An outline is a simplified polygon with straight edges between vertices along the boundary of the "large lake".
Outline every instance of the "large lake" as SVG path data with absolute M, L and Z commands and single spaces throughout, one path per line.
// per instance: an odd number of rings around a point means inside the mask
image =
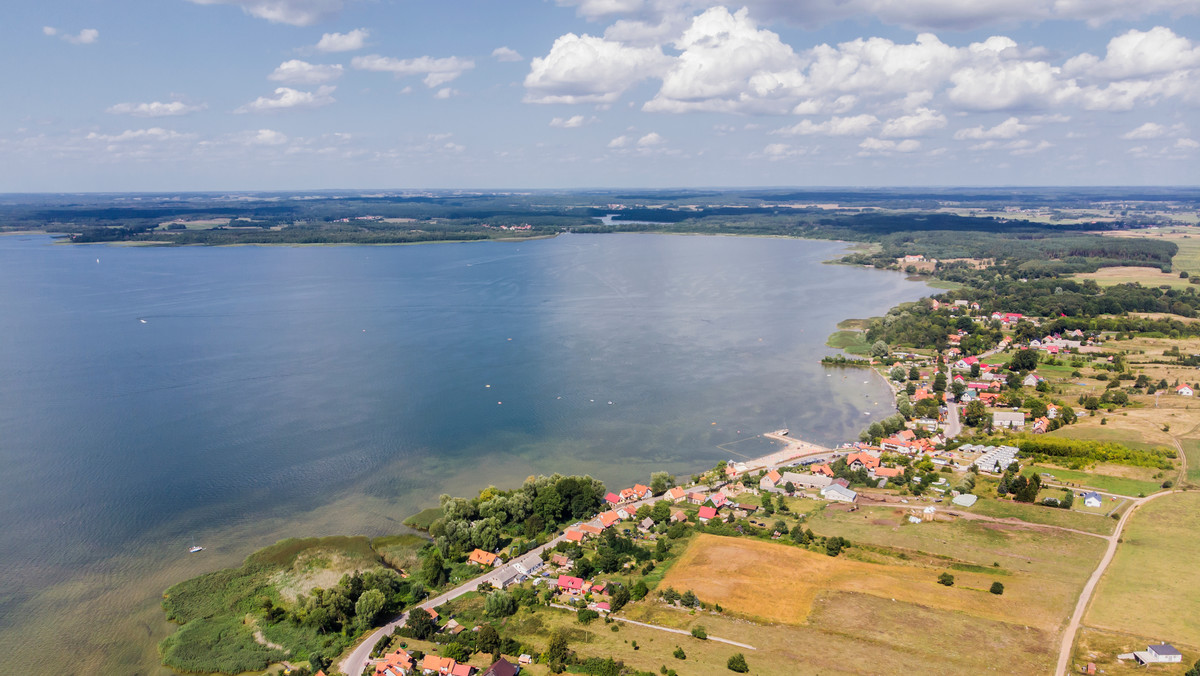
M 801 240 L 611 234 L 563 236 L 549 240 L 391 247 L 148 248 L 56 245 L 44 236 L 0 236 L 0 647 L 0 673 L 60 673 L 63 668 L 118 674 L 159 674 L 154 644 L 170 630 L 158 608 L 159 593 L 173 582 L 237 562 L 254 550 L 284 536 L 396 532 L 404 518 L 446 493 L 471 494 L 491 483 L 511 488 L 533 473 L 589 473 L 617 486 L 662 469 L 686 475 L 726 458 L 761 455 L 771 448 L 755 435 L 786 425 L 806 439 L 829 443 L 852 439 L 868 421 L 891 413 L 887 387 L 860 371 L 825 371 L 818 362 L 839 319 L 874 315 L 930 292 L 899 274 L 820 263 L 842 255 L 844 244 Z M 208 549 L 189 556 L 193 538 Z

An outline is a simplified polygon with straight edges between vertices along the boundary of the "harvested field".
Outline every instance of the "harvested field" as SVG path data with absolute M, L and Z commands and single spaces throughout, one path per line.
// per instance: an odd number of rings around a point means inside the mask
M 659 588 L 672 587 L 680 591 L 691 589 L 701 600 L 718 603 L 737 614 L 768 621 L 800 625 L 807 622 L 815 600 L 820 593 L 836 591 L 859 593 L 1002 621 L 1013 620 L 1028 624 L 1042 624 L 1046 619 L 1027 612 L 1029 605 L 1013 599 L 1023 595 L 1023 587 L 1008 578 L 1005 587 L 1012 586 L 1011 596 L 997 597 L 986 592 L 995 577 L 955 569 L 956 586 L 948 587 L 937 584 L 938 575 L 951 568 L 920 565 L 893 565 L 862 562 L 846 556 L 833 557 L 796 547 L 761 541 L 699 534 L 664 578 Z

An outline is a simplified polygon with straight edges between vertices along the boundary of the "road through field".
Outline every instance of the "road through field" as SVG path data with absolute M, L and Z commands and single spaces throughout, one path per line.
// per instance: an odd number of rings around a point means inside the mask
M 1143 498 L 1135 499 L 1130 507 L 1120 519 L 1112 535 L 1108 536 L 1109 544 L 1103 557 L 1082 591 L 1072 616 L 1064 632 L 1060 648 L 1058 663 L 1055 672 L 1055 676 L 1067 676 L 1072 649 L 1083 616 L 1099 581 L 1114 557 L 1125 525 L 1131 516 L 1143 505 L 1150 501 L 1177 492 L 1172 490 L 1153 494 Z M 1177 438 L 1171 437 L 1173 441 L 1186 469 L 1186 459 L 1181 446 Z

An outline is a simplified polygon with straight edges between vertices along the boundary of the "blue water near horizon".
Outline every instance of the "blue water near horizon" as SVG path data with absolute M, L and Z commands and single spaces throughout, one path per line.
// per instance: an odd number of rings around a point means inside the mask
M 758 238 L 608 234 L 563 236 L 547 240 L 406 246 L 167 248 L 61 245 L 44 236 L 0 236 L 0 523 L 0 633 L 22 615 L 54 612 L 34 603 L 40 591 L 78 582 L 81 569 L 109 579 L 115 588 L 173 563 L 178 543 L 227 531 L 251 532 L 269 515 L 276 530 L 380 533 L 395 529 L 410 509 L 431 503 L 439 492 L 477 490 L 490 483 L 514 485 L 529 473 L 586 471 L 612 484 L 646 478 L 656 468 L 686 474 L 730 456 L 721 447 L 788 424 L 800 436 L 827 444 L 853 438 L 866 423 L 891 411 L 886 386 L 860 372 L 823 370 L 824 341 L 840 319 L 873 315 L 930 291 L 898 273 L 821 264 L 845 251 L 842 243 Z M 328 512 L 320 522 L 322 506 L 336 503 L 377 507 Z M 249 543 L 229 542 L 227 560 L 244 557 Z

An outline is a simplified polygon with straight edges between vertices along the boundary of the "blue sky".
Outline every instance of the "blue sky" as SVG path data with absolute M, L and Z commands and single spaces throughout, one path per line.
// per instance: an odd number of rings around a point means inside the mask
M 1083 185 L 1198 184 L 1200 169 L 1200 0 L 753 0 L 729 5 L 707 0 L 178 0 L 67 0 L 8 7 L 0 32 L 9 95 L 0 110 L 0 191 L 142 191 L 355 188 L 567 188 L 580 187 L 960 185 Z

